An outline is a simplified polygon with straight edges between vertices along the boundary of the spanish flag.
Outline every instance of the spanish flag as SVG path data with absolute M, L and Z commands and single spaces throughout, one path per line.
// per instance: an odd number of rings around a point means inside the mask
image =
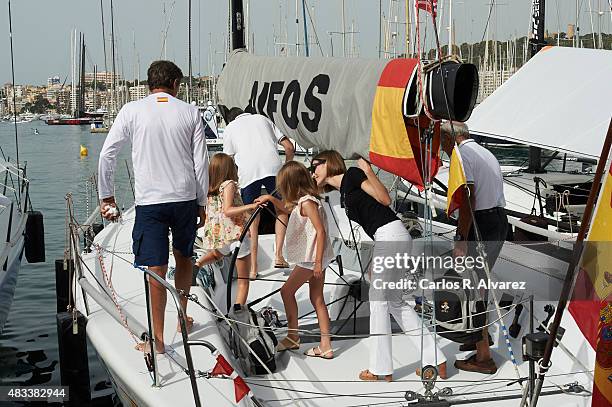
M 458 146 L 455 145 L 451 156 L 450 163 L 448 184 L 447 197 L 447 213 L 450 217 L 461 205 L 465 195 L 463 190 L 467 183 L 464 171 L 463 164 Z
M 592 406 L 612 406 L 612 252 L 611 248 L 612 242 L 612 167 L 609 168 L 604 180 L 581 260 L 580 267 L 568 309 L 578 327 L 596 353 L 596 359 L 594 371 L 594 381 L 592 395 Z
M 385 66 L 378 83 L 372 108 L 372 122 L 369 157 L 373 164 L 384 170 L 400 176 L 420 189 L 424 187 L 423 162 L 431 164 L 430 172 L 432 178 L 436 173 L 439 166 L 439 125 L 436 125 L 432 145 L 426 150 L 421 143 L 420 136 L 428 126 L 430 122 L 424 115 L 417 120 L 416 125 L 404 117 L 403 110 L 405 94 L 411 79 L 416 80 L 413 76 L 418 68 L 418 61 L 414 59 L 400 59 L 393 59 Z M 431 160 L 426 159 L 431 153 Z

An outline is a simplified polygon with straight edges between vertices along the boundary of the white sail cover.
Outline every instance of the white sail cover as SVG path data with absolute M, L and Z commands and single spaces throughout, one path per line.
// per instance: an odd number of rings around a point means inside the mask
M 587 157 L 599 157 L 612 114 L 612 51 L 555 47 L 543 49 L 506 82 L 476 107 L 467 123 L 472 134 L 486 136 Z
M 338 150 L 346 158 L 358 156 L 368 157 L 372 122 L 372 106 L 379 78 L 388 61 L 381 60 L 352 59 L 347 63 L 346 59 L 335 58 L 273 57 L 256 56 L 242 51 L 235 51 L 221 73 L 218 85 L 218 104 L 228 108 L 253 106 L 257 112 L 265 115 L 272 119 L 285 135 L 294 139 L 302 146 L 307 148 L 314 147 Z

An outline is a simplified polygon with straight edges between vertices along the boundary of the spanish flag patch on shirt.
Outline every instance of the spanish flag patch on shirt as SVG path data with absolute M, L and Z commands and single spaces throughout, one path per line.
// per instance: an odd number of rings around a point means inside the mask
M 157 102 L 160 103 L 168 102 L 168 97 L 163 97 L 159 96 L 161 97 L 157 97 Z

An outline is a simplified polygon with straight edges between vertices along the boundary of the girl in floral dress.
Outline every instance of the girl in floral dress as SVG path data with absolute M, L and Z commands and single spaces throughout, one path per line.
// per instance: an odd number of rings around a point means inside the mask
M 208 251 L 195 262 L 196 266 L 200 268 L 219 260 L 233 252 L 239 245 L 239 238 L 246 223 L 251 211 L 256 208 L 258 204 L 244 205 L 240 196 L 237 182 L 238 178 L 236 166 L 232 157 L 223 153 L 217 153 L 211 158 L 209 166 L 209 187 L 206 214 L 207 218 L 203 230 L 203 247 Z M 236 265 L 238 276 L 236 299 L 236 304 L 245 304 L 248 295 L 249 285 L 249 273 L 251 257 L 249 248 L 250 244 L 248 234 L 240 246 Z

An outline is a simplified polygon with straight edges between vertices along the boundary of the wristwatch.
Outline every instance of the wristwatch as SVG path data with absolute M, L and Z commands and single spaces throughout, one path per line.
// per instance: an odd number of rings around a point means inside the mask
M 460 233 L 456 233 L 454 237 L 454 241 L 464 241 L 465 239 Z

